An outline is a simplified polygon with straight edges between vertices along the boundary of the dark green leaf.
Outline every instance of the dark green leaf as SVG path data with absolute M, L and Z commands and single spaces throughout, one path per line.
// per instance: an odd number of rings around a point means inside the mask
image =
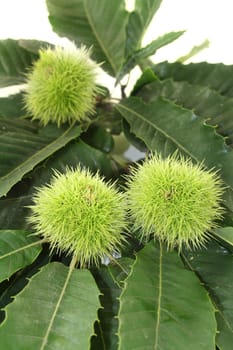
M 18 93 L 18 94 L 7 96 L 9 97 L 0 97 L 0 117 L 11 118 L 21 117 L 25 113 L 23 109 L 24 108 L 23 97 L 23 93 Z
M 147 150 L 146 144 L 142 141 L 142 139 L 135 136 L 136 135 L 129 130 L 131 130 L 130 125 L 126 120 L 123 120 L 123 124 L 122 122 L 123 127 L 123 131 L 125 136 L 129 143 L 135 147 L 141 152 L 146 152 Z
M 32 53 L 37 54 L 38 54 L 39 50 L 41 49 L 54 48 L 55 45 L 49 43 L 44 41 L 32 40 L 30 40 L 20 39 L 18 42 L 21 47 Z
M 7 87 L 5 86 L 20 84 L 25 82 L 25 74 L 34 61 L 38 59 L 38 55 L 37 55 L 26 50 L 20 46 L 17 40 L 8 39 L 6 40 L 1 40 L 0 43 L 0 87 Z
M 65 146 L 69 142 L 80 135 L 81 129 L 79 126 L 72 126 L 64 131 L 59 131 L 58 136 L 56 130 L 56 137 L 48 136 L 45 129 L 39 133 L 37 133 L 30 131 L 30 123 L 22 120 L 11 121 L 4 119 L 0 119 L 0 143 L 1 147 L 0 152 L 0 160 L 1 164 L 0 177 L 0 196 L 6 195 L 13 185 L 20 181 L 23 176 L 34 168 L 39 163 L 59 149 Z
M 151 68 L 148 67 L 143 71 L 141 76 L 140 77 L 137 81 L 131 93 L 131 95 L 136 95 L 138 91 L 139 91 L 145 86 L 157 80 L 158 79 Z
M 39 269 L 50 261 L 51 257 L 48 250 L 48 245 L 44 245 L 43 248 L 44 248 L 37 258 L 33 262 L 33 263 L 27 266 L 13 274 L 9 280 L 4 280 L 0 285 L 0 322 L 1 324 L 5 317 L 5 311 L 3 310 L 7 305 L 13 301 L 16 294 L 23 290 L 28 283 L 30 278 L 39 271 Z
M 60 350 L 89 349 L 90 338 L 93 333 L 93 325 L 96 318 L 99 305 L 98 295 L 99 293 L 93 278 L 88 270 L 77 270 L 72 267 L 68 268 L 62 264 L 54 262 L 49 264 L 42 268 L 40 272 L 32 278 L 30 282 L 25 288 L 6 309 L 7 317 L 0 328 L 1 348 L 9 350 L 14 350 L 17 343 L 17 350 L 33 349 L 34 350 L 55 349 Z
M 172 42 L 181 36 L 184 32 L 185 31 L 180 31 L 178 32 L 172 32 L 165 34 L 162 36 L 154 40 L 149 44 L 145 47 L 138 50 L 134 52 L 129 56 L 121 69 L 119 74 L 117 78 L 116 84 L 127 74 L 142 60 L 143 60 L 154 54 L 160 48 Z
M 118 327 L 118 320 L 117 318 L 119 306 L 119 298 L 121 291 L 123 287 L 123 282 L 129 272 L 131 266 L 134 260 L 127 258 L 122 258 L 117 260 L 117 264 L 113 263 L 107 266 L 97 270 L 93 271 L 96 282 L 102 294 L 100 298 L 101 303 L 102 307 L 99 311 L 99 319 L 96 323 L 96 336 L 92 338 L 92 344 L 91 349 L 94 350 L 118 350 L 118 339 L 117 335 Z
M 120 298 L 119 326 L 119 349 L 139 349 L 152 350 L 157 349 L 165 350 L 178 349 L 180 350 L 215 349 L 214 338 L 216 331 L 215 310 L 208 297 L 207 293 L 201 285 L 197 277 L 192 272 L 185 269 L 179 257 L 176 252 L 169 252 L 160 245 L 156 244 L 152 241 L 138 253 L 130 275 L 126 280 L 125 287 Z
M 47 0 L 48 11 L 50 15 L 49 19 L 55 32 L 62 36 L 66 36 L 78 45 L 85 44 L 88 48 L 92 47 L 92 58 L 98 62 L 102 63 L 102 67 L 110 74 L 114 76 L 116 75 L 124 59 L 126 36 L 126 26 L 128 17 L 128 13 L 126 12 L 124 0 L 116 0 L 112 1 L 106 0 Z
M 20 269 L 32 263 L 36 259 L 39 254 L 41 250 L 41 246 L 38 241 L 38 239 L 29 235 L 29 232 L 16 230 L 0 230 L 0 281 L 3 281 L 5 279 L 9 279 L 11 275 Z
M 218 126 L 218 132 L 228 137 L 228 142 L 233 144 L 233 120 L 232 116 L 233 110 L 233 98 L 226 97 L 221 95 L 216 91 L 209 88 L 210 87 L 193 84 L 183 81 L 176 82 L 171 79 L 167 79 L 163 81 L 158 80 L 145 86 L 138 92 L 138 96 L 141 96 L 147 102 L 151 102 L 157 98 L 157 96 L 161 96 L 173 101 L 178 105 L 192 110 L 196 114 L 204 120 L 208 118 L 207 123 Z
M 159 98 L 151 103 L 146 104 L 140 98 L 132 97 L 121 102 L 116 107 L 127 121 L 130 125 L 131 131 L 133 133 L 145 143 L 150 150 L 160 152 L 165 156 L 171 154 L 177 149 L 184 154 L 190 157 L 196 162 L 204 162 L 208 168 L 215 167 L 219 169 L 225 182 L 228 187 L 225 193 L 226 206 L 233 212 L 233 180 L 232 176 L 233 170 L 233 152 L 231 148 L 226 146 L 223 138 L 215 132 L 215 129 L 211 126 L 204 124 L 202 120 L 191 111 L 180 107 L 169 101 Z
M 222 350 L 231 350 L 233 342 L 233 302 L 232 298 L 233 280 L 233 262 L 232 255 L 225 249 L 213 241 L 208 244 L 207 248 L 193 252 L 186 252 L 184 255 L 185 260 L 192 269 L 198 274 L 208 290 L 217 310 L 216 315 L 218 326 L 218 331 L 216 340 L 218 347 Z
M 133 52 L 141 47 L 141 42 L 146 30 L 150 23 L 156 12 L 160 6 L 162 0 L 135 0 L 135 7 L 134 11 L 130 14 L 127 29 L 126 55 L 126 57 L 130 56 Z
M 91 126 L 86 133 L 82 135 L 82 139 L 86 142 L 91 146 L 100 150 L 104 152 L 109 153 L 112 151 L 114 144 L 113 138 L 111 134 L 102 127 L 100 126 Z
M 14 198 L 4 198 L 0 199 L 0 225 L 1 229 L 19 229 L 23 230 L 27 229 L 27 225 L 25 219 L 28 214 L 29 209 L 25 206 L 27 206 L 31 204 L 31 196 L 20 196 L 22 197 Z
M 217 64 L 212 64 L 205 62 L 197 63 L 193 63 L 185 65 L 179 62 L 173 63 L 163 62 L 158 64 L 153 67 L 154 72 L 158 75 L 160 79 L 171 78 L 176 81 L 186 81 L 192 84 L 196 84 L 206 86 L 216 91 L 225 96 L 233 97 L 233 65 L 228 66 L 221 63 Z
M 113 174 L 113 168 L 110 159 L 107 154 L 90 146 L 81 140 L 77 140 L 68 144 L 63 148 L 57 152 L 52 155 L 46 162 L 44 166 L 40 167 L 33 172 L 32 177 L 33 187 L 28 191 L 33 191 L 34 186 L 40 186 L 46 183 L 50 182 L 51 178 L 53 174 L 53 168 L 60 172 L 65 172 L 68 166 L 70 168 L 75 168 L 79 165 L 84 168 L 88 168 L 94 173 L 98 171 L 102 175 L 109 179 Z

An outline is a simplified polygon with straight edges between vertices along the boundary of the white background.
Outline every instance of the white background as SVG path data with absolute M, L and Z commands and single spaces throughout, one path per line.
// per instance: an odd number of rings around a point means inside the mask
M 233 64 L 233 42 L 232 38 L 233 34 L 233 0 L 163 0 L 162 4 L 156 14 L 144 39 L 143 44 L 147 44 L 152 40 L 161 35 L 170 31 L 186 30 L 185 34 L 175 42 L 159 50 L 153 58 L 155 62 L 166 60 L 172 61 L 188 53 L 194 45 L 198 45 L 206 39 L 210 40 L 211 44 L 209 48 L 204 50 L 190 60 L 194 62 L 200 61 L 217 62 L 222 62 L 226 64 Z M 40 39 L 54 43 L 61 43 L 65 45 L 67 41 L 58 37 L 52 30 L 47 17 L 48 15 L 45 0 L 0 0 L 0 39 L 11 38 L 17 39 L 22 38 Z M 128 1 L 133 2 L 133 0 Z

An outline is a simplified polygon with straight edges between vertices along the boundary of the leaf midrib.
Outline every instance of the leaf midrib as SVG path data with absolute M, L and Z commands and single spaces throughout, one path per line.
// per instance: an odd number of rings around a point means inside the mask
M 77 261 L 77 257 L 75 256 L 73 256 L 71 263 L 69 267 L 68 273 L 64 283 L 64 285 L 62 289 L 57 302 L 55 306 L 54 311 L 49 322 L 47 330 L 43 339 L 43 341 L 39 350 L 44 350 L 46 345 L 47 345 L 48 339 L 52 329 L 55 319 L 57 315 L 64 296 L 69 282 L 71 277 Z
M 115 108 L 122 108 L 139 118 L 145 122 L 158 131 L 168 139 L 169 139 L 181 149 L 192 158 L 197 162 L 198 162 L 198 159 L 191 153 L 182 145 L 179 142 L 169 135 L 163 130 L 153 123 L 147 119 L 141 114 L 132 109 L 129 108 L 122 104 L 121 104 Z
M 83 4 L 87 19 L 90 26 L 95 36 L 98 43 L 108 60 L 116 75 L 117 71 L 117 69 L 111 57 L 108 52 L 107 48 L 103 45 L 103 43 L 100 38 L 96 30 L 95 29 L 94 23 L 92 21 L 87 9 L 86 1 L 83 1 Z
M 32 243 L 28 244 L 16 249 L 9 252 L 1 256 L 0 255 L 0 260 L 1 260 L 10 256 L 18 253 L 25 250 L 37 245 L 41 244 L 47 241 L 44 239 L 41 240 L 39 240 Z
M 27 159 L 5 175 L 0 178 L 0 182 L 3 187 L 3 189 L 5 185 L 8 188 L 0 192 L 0 197 L 5 195 L 16 182 L 12 183 L 12 176 L 13 178 L 17 177 L 17 181 L 21 180 L 21 175 L 22 171 L 23 171 L 23 175 L 22 176 L 33 167 L 37 164 L 30 165 L 30 164 L 34 158 L 35 159 L 39 158 L 39 159 L 38 163 L 50 155 L 50 151 L 46 151 L 50 149 L 50 148 L 54 151 L 56 151 L 65 145 L 62 142 L 61 146 L 54 150 L 54 145 L 59 144 L 72 129 L 73 128 L 75 128 L 73 123 L 63 134 L 50 143 L 40 149 L 35 153 L 34 153 L 28 158 Z M 40 155 L 44 153 L 46 153 L 45 157 L 41 157 Z M 5 182 L 4 186 L 2 182 Z M 26 171 L 23 170 L 26 168 Z M 10 187 L 9 185 L 10 182 Z

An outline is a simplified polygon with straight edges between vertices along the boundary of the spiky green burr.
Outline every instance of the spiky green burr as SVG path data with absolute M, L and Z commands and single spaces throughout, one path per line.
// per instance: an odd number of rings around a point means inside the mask
M 79 167 L 75 169 L 69 169 L 63 174 L 55 172 L 50 184 L 38 188 L 33 198 L 33 204 L 31 207 L 31 214 L 28 221 L 34 226 L 36 233 L 44 237 L 51 244 L 52 250 L 56 250 L 77 256 L 77 260 L 81 266 L 89 265 L 93 263 L 99 264 L 100 260 L 106 257 L 111 257 L 113 252 L 118 252 L 125 240 L 123 233 L 126 227 L 126 220 L 125 216 L 126 210 L 124 195 L 117 190 L 113 184 L 107 183 L 97 174 L 93 175 L 87 170 L 83 170 Z
M 95 98 L 98 90 L 96 86 L 97 69 L 98 65 L 94 62 L 90 60 L 89 51 L 83 47 L 79 49 L 65 49 L 57 46 L 55 49 L 44 49 L 39 52 L 40 57 L 34 64 L 32 68 L 27 75 L 27 81 L 28 85 L 26 90 L 24 99 L 25 103 L 25 108 L 33 119 L 38 119 L 44 127 L 50 122 L 55 123 L 59 126 L 64 123 L 71 123 L 75 121 L 79 122 L 86 119 L 94 112 Z
M 169 249 L 178 247 L 179 252 L 183 246 L 195 248 L 204 245 L 208 237 L 208 233 L 216 226 L 216 221 L 221 219 L 223 211 L 221 204 L 222 195 L 224 190 L 220 179 L 216 172 L 205 169 L 203 165 L 199 164 L 193 164 L 191 160 L 181 157 L 178 159 L 175 155 L 163 160 L 161 156 L 157 155 L 146 161 L 141 165 L 134 169 L 128 179 L 128 186 L 127 193 L 130 215 L 134 223 L 134 227 L 141 232 L 141 238 L 147 240 L 152 236 L 166 243 Z

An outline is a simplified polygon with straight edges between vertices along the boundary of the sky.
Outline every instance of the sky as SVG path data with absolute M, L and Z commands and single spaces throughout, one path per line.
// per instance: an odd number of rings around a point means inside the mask
M 233 64 L 233 23 L 232 19 L 233 7 L 233 0 L 164 0 L 163 1 L 152 22 L 143 40 L 143 45 L 147 44 L 154 39 L 168 32 L 173 31 L 186 30 L 185 34 L 175 42 L 159 50 L 153 58 L 155 62 L 166 60 L 173 61 L 189 52 L 193 46 L 201 44 L 207 38 L 210 42 L 210 47 L 202 51 L 190 60 L 193 62 L 207 61 L 213 63 L 222 62 L 226 64 Z M 45 0 L 9 0 L 0 2 L 0 39 L 12 38 L 17 39 L 35 39 L 48 41 L 52 43 L 67 45 L 67 40 L 59 38 L 52 30 L 48 20 L 48 15 Z M 129 0 L 129 6 L 133 4 L 133 0 Z

